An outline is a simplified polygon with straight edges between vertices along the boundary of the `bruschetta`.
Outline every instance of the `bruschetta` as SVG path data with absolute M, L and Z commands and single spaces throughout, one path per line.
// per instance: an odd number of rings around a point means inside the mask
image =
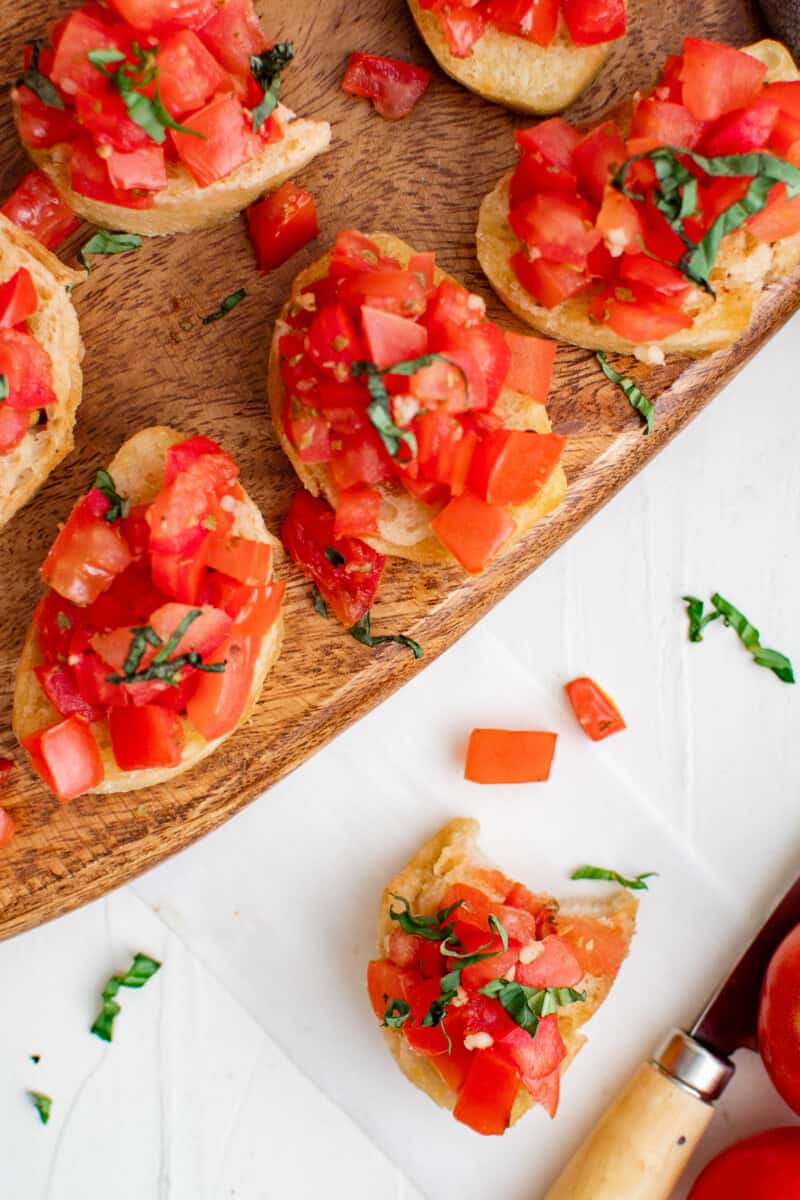
M 259 511 L 238 483 L 237 463 L 214 442 L 204 437 L 185 438 L 166 426 L 144 429 L 124 443 L 106 471 L 98 471 L 94 486 L 74 507 L 45 560 L 40 575 L 48 589 L 35 611 L 18 666 L 13 711 L 13 729 L 36 771 L 59 799 L 66 802 L 86 792 L 111 793 L 152 786 L 187 770 L 214 751 L 250 714 L 279 651 L 282 633 L 281 604 L 284 587 L 272 579 L 273 543 Z
M 449 0 L 407 0 L 420 33 L 444 72 L 485 98 L 515 110 L 535 114 L 548 114 L 560 111 L 573 102 L 591 82 L 608 58 L 613 42 L 624 35 L 626 27 L 625 0 L 478 0 L 472 3 L 460 3 Z
M 565 439 L 552 432 L 545 405 L 555 350 L 546 340 L 505 333 L 485 316 L 485 302 L 436 267 L 433 254 L 417 254 L 395 236 L 348 231 L 339 234 L 330 253 L 299 274 L 273 334 L 267 389 L 275 430 L 304 487 L 336 508 L 335 535 L 361 538 L 380 553 L 422 562 L 457 561 L 469 572 L 479 572 L 512 539 L 521 535 L 560 503 L 567 485 L 561 463 Z
M 77 315 L 70 299 L 70 288 L 84 276 L 68 268 L 32 237 L 0 213 L 0 439 L 0 528 L 27 502 L 73 446 L 73 429 L 82 393 L 81 363 L 83 352 Z
M 764 286 L 788 274 L 800 261 L 800 73 L 784 46 L 770 40 L 742 49 L 687 36 L 681 55 L 669 56 L 655 89 L 637 96 L 585 133 L 556 118 L 514 135 L 521 153 L 517 169 L 498 184 L 482 203 L 477 234 L 478 259 L 494 288 L 510 309 L 538 331 L 590 349 L 631 353 L 646 362 L 663 362 L 665 354 L 703 356 L 734 341 L 746 329 Z
M 329 123 L 298 118 L 280 102 L 280 73 L 293 54 L 288 42 L 270 48 L 249 0 L 110 0 L 107 4 L 85 3 L 51 27 L 49 45 L 27 47 L 24 69 L 12 93 L 15 118 L 21 140 L 34 162 L 47 174 L 76 213 L 99 226 L 146 235 L 168 234 L 207 228 L 229 220 L 268 191 L 278 187 L 329 146 Z
M 369 998 L 390 1050 L 406 1076 L 458 1119 L 482 1135 L 499 1135 L 538 1102 L 553 1118 L 559 1102 L 560 1078 L 587 1039 L 580 1029 L 606 998 L 628 951 L 635 927 L 637 900 L 621 889 L 608 899 L 560 904 L 551 896 L 532 892 L 493 867 L 476 846 L 480 826 L 472 819 L 454 819 L 430 840 L 388 885 L 382 897 L 378 921 L 378 955 L 367 968 Z

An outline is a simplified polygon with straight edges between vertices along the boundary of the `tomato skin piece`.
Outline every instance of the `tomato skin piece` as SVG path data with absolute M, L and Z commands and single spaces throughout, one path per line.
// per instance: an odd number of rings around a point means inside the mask
M 599 741 L 626 728 L 625 722 L 616 706 L 606 693 L 589 677 L 579 677 L 565 684 L 565 691 L 577 719 L 586 735 L 593 741 Z
M 124 771 L 132 771 L 157 767 L 174 767 L 180 763 L 184 741 L 182 725 L 177 715 L 160 706 L 150 704 L 111 709 L 108 720 L 113 755 L 120 769 Z
M 514 518 L 501 507 L 490 505 L 468 491 L 452 499 L 431 522 L 433 532 L 469 574 L 478 574 L 483 570 L 509 540 L 517 526 Z
M 566 943 L 556 935 L 547 935 L 542 940 L 543 949 L 541 954 L 530 963 L 519 963 L 515 977 L 518 982 L 535 988 L 558 987 L 575 987 L 583 976 L 584 972 L 574 953 Z
M 635 343 L 658 341 L 692 325 L 692 318 L 677 305 L 668 303 L 661 297 L 654 293 L 647 294 L 648 289 L 630 283 L 624 290 L 628 294 L 624 299 L 619 295 L 620 289 L 598 296 L 590 303 L 589 312 L 594 319 L 606 324 L 619 335 Z
M 370 1000 L 376 1019 L 382 1023 L 389 1003 L 393 999 L 401 1000 L 404 994 L 403 987 L 403 978 L 404 972 L 400 967 L 385 959 L 369 961 L 367 968 L 367 987 Z
M 87 497 L 76 503 L 67 521 L 57 536 L 41 568 L 42 581 L 66 599 L 78 605 L 90 605 L 132 561 L 130 551 L 115 525 L 88 512 Z
M 529 247 L 536 250 L 550 262 L 566 263 L 575 268 L 584 269 L 588 255 L 600 240 L 600 234 L 594 227 L 592 209 L 584 199 L 561 192 L 540 192 L 509 213 L 509 223 L 516 236 Z
M 649 144 L 648 149 L 667 145 L 693 149 L 699 144 L 708 124 L 695 118 L 684 105 L 650 96 L 643 99 L 636 106 L 632 120 L 630 137 L 636 139 L 646 139 Z M 639 145 L 637 140 L 637 152 L 645 149 L 644 145 Z
M 166 188 L 168 183 L 165 157 L 163 147 L 156 145 L 151 145 L 127 152 L 113 150 L 105 160 L 109 178 L 113 187 L 123 191 L 129 191 L 135 189 L 157 192 Z
M 6 848 L 12 841 L 16 831 L 15 823 L 12 817 L 6 809 L 0 807 L 0 849 Z
M 9 328 L 20 324 L 38 310 L 38 295 L 29 271 L 25 267 L 21 267 L 0 286 L 0 328 Z
M 93 12 L 79 8 L 72 11 L 59 26 L 53 38 L 54 59 L 49 74 L 53 83 L 67 94 L 74 96 L 79 92 L 100 93 L 108 87 L 105 76 L 92 65 L 87 56 L 88 52 L 97 49 L 106 49 L 127 52 L 125 28 L 98 19 Z
M 310 194 L 298 188 L 291 181 L 287 181 L 275 192 L 248 208 L 245 214 L 251 241 L 255 250 L 258 268 L 262 272 L 266 273 L 278 267 L 318 236 L 319 228 L 316 206 Z
M 783 1127 L 765 1131 L 736 1143 L 717 1156 L 701 1173 L 692 1186 L 687 1200 L 766 1200 L 800 1200 L 800 1130 L 796 1127 Z
M 545 404 L 549 393 L 556 350 L 555 341 L 505 330 L 504 336 L 511 352 L 511 358 L 505 382 L 506 386 L 514 390 L 521 392 L 537 403 Z
M 576 46 L 587 46 L 615 40 L 623 36 L 626 30 L 626 13 L 624 0 L 562 0 L 562 10 L 570 37 Z
M 540 1079 L 522 1075 L 522 1083 L 533 1097 L 545 1110 L 551 1119 L 555 1117 L 558 1107 L 560 1091 L 560 1070 L 556 1069 L 552 1074 Z
M 498 1044 L 501 1051 L 508 1054 L 522 1078 L 541 1079 L 547 1077 L 557 1070 L 567 1053 L 567 1049 L 559 1030 L 558 1015 L 554 1013 L 540 1019 L 533 1037 L 525 1030 L 518 1026 Z
M 39 731 L 21 740 L 21 744 L 30 756 L 32 766 L 61 802 L 67 802 L 99 785 L 104 777 L 104 769 L 99 749 L 87 721 L 82 716 L 72 715 L 57 724 Z
M 115 187 L 111 181 L 106 159 L 99 154 L 99 149 L 87 134 L 82 134 L 72 145 L 72 151 L 70 161 L 70 183 L 73 190 L 85 196 L 124 207 L 145 210 L 153 206 L 153 195 L 147 191 L 141 193 Z
M 768 145 L 780 113 L 779 105 L 762 95 L 753 105 L 726 115 L 708 131 L 703 140 L 703 153 L 708 156 L 729 155 L 764 150 Z
M 486 9 L 487 20 L 502 32 L 525 39 L 543 47 L 549 47 L 556 33 L 559 13 L 559 0 L 489 0 Z
M 535 498 L 542 490 L 560 462 L 567 439 L 555 433 L 544 434 L 503 428 L 487 435 L 479 444 L 472 458 L 469 477 L 469 487 L 480 498 L 493 505 L 523 505 Z
M 762 986 L 758 1018 L 758 1046 L 764 1064 L 774 1086 L 785 1101 L 796 1113 L 800 1112 L 800 924 L 785 937 L 771 959 Z
M 218 673 L 201 672 L 201 677 L 193 694 L 187 702 L 187 714 L 191 723 L 208 742 L 226 734 L 236 726 L 246 708 L 260 646 L 257 639 L 236 634 L 230 637 L 215 653 L 206 659 L 207 664 L 225 663 L 225 671 Z
M 342 90 L 353 95 L 369 98 L 377 112 L 387 120 L 399 120 L 410 113 L 427 88 L 432 78 L 431 71 L 392 58 L 358 52 L 352 52 L 342 82 Z
M 202 138 L 171 130 L 170 135 L 182 163 L 187 167 L 198 186 L 206 187 L 229 176 L 238 168 L 255 157 L 260 151 L 262 144 L 250 127 L 244 108 L 234 95 L 222 95 L 215 98 L 208 104 L 184 119 L 180 124 L 204 136 Z
M 80 124 L 91 136 L 95 144 L 126 152 L 137 150 L 155 145 L 144 130 L 132 120 L 119 94 L 110 90 L 100 93 L 79 92 L 75 98 L 75 113 Z M 69 140 L 74 141 L 81 131 L 77 131 Z
M 683 44 L 683 61 L 681 73 L 683 103 L 695 117 L 701 120 L 715 120 L 727 113 L 747 106 L 757 99 L 767 71 L 766 65 L 744 52 L 727 45 L 698 38 L 686 37 Z
M 278 619 L 286 587 L 285 582 L 274 582 L 264 587 L 251 587 L 217 573 L 208 582 L 208 600 L 214 607 L 223 609 L 232 619 L 231 632 L 243 636 L 264 637 Z
M 439 14 L 440 20 L 450 53 L 459 58 L 469 57 L 475 44 L 485 32 L 486 18 L 479 9 L 458 7 L 447 13 L 443 11 Z
M 472 729 L 469 741 L 465 765 L 464 778 L 478 784 L 497 784 L 543 782 L 548 781 L 558 734 L 548 732 L 489 729 Z
M 486 1049 L 475 1054 L 453 1110 L 453 1117 L 483 1135 L 502 1135 L 508 1127 L 512 1108 L 519 1084 L 519 1076 L 516 1068 L 498 1054 Z

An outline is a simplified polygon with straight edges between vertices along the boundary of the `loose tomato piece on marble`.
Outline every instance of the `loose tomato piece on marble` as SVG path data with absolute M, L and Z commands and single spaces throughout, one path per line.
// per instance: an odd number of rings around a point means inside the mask
M 583 730 L 591 740 L 598 741 L 626 728 L 625 722 L 616 706 L 607 694 L 589 677 L 579 677 L 565 684 L 566 695 Z

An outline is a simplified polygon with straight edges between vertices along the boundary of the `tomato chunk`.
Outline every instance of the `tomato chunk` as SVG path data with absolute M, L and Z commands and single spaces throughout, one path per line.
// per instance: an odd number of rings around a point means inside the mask
M 205 105 L 216 92 L 224 90 L 226 75 L 219 62 L 191 29 L 182 29 L 163 40 L 158 48 L 157 62 L 159 73 L 159 95 L 164 106 L 173 117 L 178 118 Z
M 172 767 L 180 764 L 184 739 L 183 730 L 179 717 L 165 708 L 155 705 L 145 705 L 110 709 L 109 728 L 114 757 L 121 770 L 130 771 L 159 767 Z
M 473 455 L 469 478 L 469 487 L 481 498 L 491 505 L 522 505 L 531 501 L 544 487 L 561 460 L 566 439 L 558 434 L 541 434 L 530 431 L 501 429 L 488 434 L 481 442 Z
M 365 487 L 355 487 L 341 492 L 338 496 L 334 526 L 334 534 L 337 539 L 345 537 L 357 537 L 377 534 L 381 497 L 378 491 Z
M 38 298 L 35 286 L 28 270 L 21 266 L 13 275 L 0 286 L 0 328 L 9 328 L 20 324 L 38 309 Z
M 187 713 L 190 721 L 208 742 L 229 733 L 241 719 L 249 699 L 259 648 L 257 640 L 251 637 L 233 634 L 215 653 L 206 659 L 206 663 L 225 665 L 222 672 L 203 672 L 197 685 L 187 704 Z
M 17 100 L 18 112 L 17 119 L 20 138 L 26 146 L 41 149 L 48 148 L 74 139 L 79 134 L 79 126 L 72 112 L 67 109 L 60 109 L 47 105 L 32 91 L 26 87 L 20 85 L 17 89 Z
M 389 1002 L 394 999 L 402 1000 L 404 996 L 403 981 L 404 972 L 400 967 L 385 959 L 369 961 L 367 969 L 367 984 L 370 1001 L 376 1017 L 379 1021 L 383 1021 Z
M 211 538 L 207 565 L 251 586 L 264 586 L 268 581 L 272 566 L 272 548 L 271 544 L 229 534 L 222 538 Z
M 77 503 L 57 537 L 41 569 L 41 579 L 62 596 L 78 605 L 90 605 L 132 561 L 132 556 L 117 528 L 91 512 L 87 497 Z
M 756 100 L 767 71 L 766 65 L 744 52 L 723 44 L 693 37 L 686 37 L 683 46 L 683 64 L 681 72 L 683 102 L 695 117 L 702 120 L 714 120 L 736 109 L 743 108 Z
M 515 1066 L 496 1053 L 486 1050 L 475 1054 L 453 1110 L 453 1116 L 479 1133 L 486 1135 L 502 1135 L 509 1124 L 511 1111 L 519 1084 L 519 1076 Z
M 535 402 L 545 404 L 549 393 L 556 350 L 556 344 L 553 340 L 526 335 L 522 335 L 512 331 L 505 331 L 504 336 L 511 351 L 511 360 L 505 382 L 508 387 L 525 394 Z
M 565 691 L 575 714 L 583 730 L 591 740 L 598 741 L 626 728 L 625 722 L 616 706 L 604 691 L 589 677 L 579 677 L 566 684 Z
M 451 500 L 431 522 L 431 528 L 442 543 L 461 564 L 468 573 L 476 574 L 482 571 L 509 540 L 517 526 L 514 518 L 501 507 L 489 504 L 472 493 L 466 491 Z
M 432 75 L 429 70 L 387 57 L 354 52 L 350 57 L 342 83 L 342 89 L 346 92 L 371 99 L 374 109 L 387 120 L 399 120 L 410 113 L 429 85 Z
M 72 232 L 78 228 L 79 221 L 50 180 L 40 171 L 36 170 L 28 173 L 0 209 L 7 218 L 39 240 L 44 246 L 51 249 L 57 246 Z
M 539 731 L 517 731 L 493 729 L 475 729 L 471 732 L 467 753 L 464 777 L 472 782 L 488 784 L 539 782 L 546 781 L 549 777 L 558 734 Z
M 228 176 L 259 153 L 262 144 L 253 132 L 242 105 L 234 95 L 221 95 L 180 123 L 201 137 L 172 130 L 170 133 L 179 157 L 200 187 L 206 187 Z
M 576 46 L 586 46 L 614 40 L 624 35 L 626 28 L 626 13 L 624 0 L 562 0 L 562 10 L 569 34 Z
M 319 228 L 316 207 L 312 197 L 289 181 L 277 190 L 249 208 L 246 213 L 249 234 L 255 250 L 259 271 L 266 272 L 275 269 L 319 235 Z
M 552 263 L 540 258 L 531 260 L 520 250 L 511 257 L 510 264 L 517 279 L 539 304 L 547 308 L 555 307 L 571 296 L 579 293 L 587 288 L 591 282 L 591 277 L 586 271 L 561 263 Z
M 267 42 L 251 0 L 214 0 L 212 7 L 214 15 L 197 30 L 199 37 L 225 69 L 242 78 L 249 77 L 251 55 L 258 55 L 267 48 Z
M 57 403 L 57 398 L 52 388 L 52 364 L 48 353 L 32 335 L 21 329 L 0 328 L 0 373 L 5 377 L 7 389 L 6 405 L 11 408 L 32 410 Z
M 529 963 L 520 962 L 515 978 L 518 982 L 535 988 L 558 987 L 573 987 L 580 981 L 584 972 L 576 956 L 567 944 L 556 935 L 548 935 L 543 939 L 541 953 Z
M 67 802 L 99 785 L 104 777 L 104 769 L 99 749 L 87 721 L 82 716 L 72 715 L 59 723 L 22 739 L 21 743 L 30 755 L 32 766 L 60 801 Z
M 525 1030 L 519 1027 L 504 1038 L 500 1046 L 503 1051 L 508 1053 L 523 1078 L 540 1079 L 550 1075 L 555 1071 L 566 1056 L 567 1049 L 559 1030 L 557 1013 L 539 1019 L 536 1031 L 533 1037 Z
M 595 976 L 614 977 L 618 971 L 627 953 L 627 941 L 623 932 L 612 924 L 601 919 L 569 915 L 558 917 L 556 921 L 558 935 L 572 950 L 584 973 Z
M 428 345 L 428 334 L 424 325 L 382 309 L 365 306 L 361 310 L 362 325 L 371 360 L 381 369 L 397 363 L 417 358 L 426 352 Z
M 558 1106 L 560 1091 L 560 1070 L 556 1069 L 552 1074 L 540 1079 L 527 1076 L 522 1076 L 522 1082 L 528 1091 L 545 1110 L 551 1118 L 555 1117 Z

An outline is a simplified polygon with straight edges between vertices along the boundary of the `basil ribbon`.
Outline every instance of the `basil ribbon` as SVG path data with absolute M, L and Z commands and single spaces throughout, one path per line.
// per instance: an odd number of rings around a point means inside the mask
M 161 967 L 161 962 L 137 952 L 128 971 L 123 975 L 113 975 L 108 979 L 102 994 L 102 1008 L 90 1030 L 103 1040 L 110 1042 L 113 1036 L 113 1027 L 115 1019 L 121 1010 L 115 998 L 122 987 L 137 989 L 143 987 Z
M 262 88 L 264 93 L 262 99 L 252 112 L 252 129 L 257 132 L 276 107 L 280 99 L 282 70 L 294 58 L 294 50 L 291 41 L 277 44 L 258 55 L 251 55 L 250 60 L 250 70 L 254 79 Z
M 631 890 L 649 890 L 646 880 L 657 875 L 654 871 L 641 874 L 633 878 L 626 878 L 615 871 L 587 865 L 574 871 L 570 877 L 573 880 L 599 880 L 613 882 Z
M 704 602 L 693 596 L 684 596 L 689 624 L 688 637 L 691 642 L 702 642 L 702 630 L 709 622 L 721 618 L 724 624 L 733 628 L 744 646 L 749 650 L 756 665 L 771 670 L 783 683 L 794 684 L 795 678 L 792 664 L 789 658 L 780 652 L 761 646 L 759 630 L 737 608 L 718 593 L 714 593 L 711 598 L 712 611 L 704 615 Z
M 608 379 L 619 387 L 633 408 L 642 415 L 645 421 L 645 435 L 651 434 L 655 421 L 655 408 L 653 404 L 644 394 L 632 378 L 620 374 L 608 364 L 604 352 L 597 351 L 596 356 L 601 368 Z

